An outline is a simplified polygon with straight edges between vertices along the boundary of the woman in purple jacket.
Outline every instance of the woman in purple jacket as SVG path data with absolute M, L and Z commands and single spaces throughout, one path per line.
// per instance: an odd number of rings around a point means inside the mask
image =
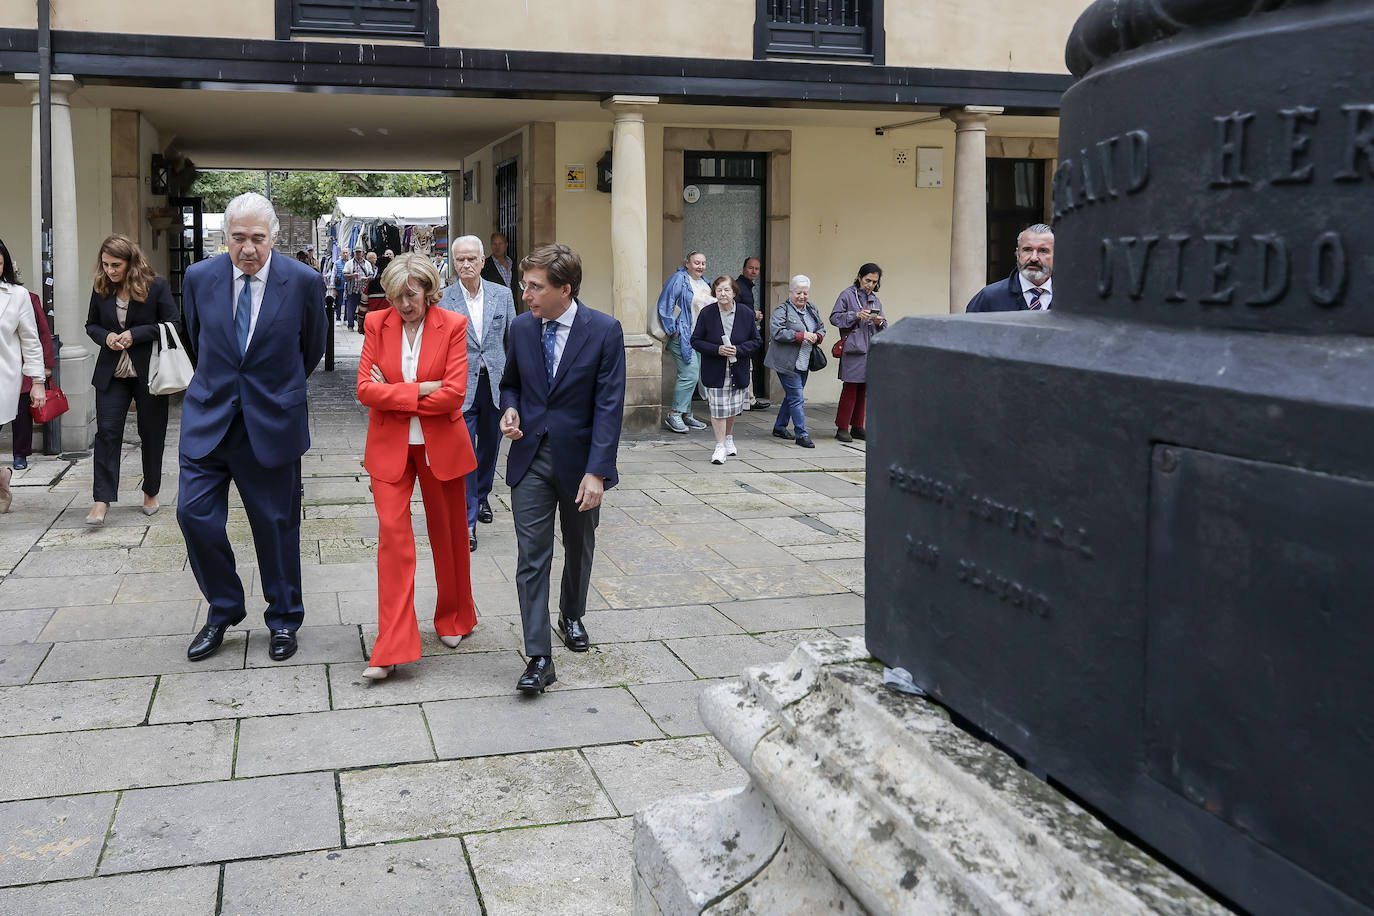
M 876 263 L 866 263 L 860 267 L 854 283 L 839 295 L 829 320 L 842 334 L 842 349 L 839 366 L 839 376 L 843 384 L 836 417 L 836 438 L 843 442 L 865 439 L 866 375 L 867 355 L 872 337 L 888 325 L 876 294 L 880 286 L 882 271 Z

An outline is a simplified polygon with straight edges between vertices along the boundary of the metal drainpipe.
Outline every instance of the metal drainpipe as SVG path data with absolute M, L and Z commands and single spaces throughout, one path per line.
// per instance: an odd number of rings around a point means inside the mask
M 53 296 L 53 214 L 52 191 L 50 81 L 52 66 L 50 26 L 50 0 L 37 0 L 39 94 L 40 178 L 41 220 L 40 224 L 41 266 L 42 279 L 40 296 L 52 333 L 52 346 L 55 355 L 61 352 L 61 341 L 56 324 Z M 62 453 L 61 421 L 59 417 L 44 425 L 44 454 L 55 455 Z M 61 359 L 55 359 L 52 383 L 60 387 Z

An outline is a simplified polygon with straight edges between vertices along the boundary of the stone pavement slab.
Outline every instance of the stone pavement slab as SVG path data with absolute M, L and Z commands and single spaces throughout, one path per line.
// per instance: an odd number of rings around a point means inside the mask
M 660 642 L 596 644 L 594 640 L 588 652 L 582 653 L 566 652 L 555 634 L 554 641 L 554 658 L 558 680 L 553 689 L 572 689 L 684 680 L 692 677 L 691 672 Z
M 474 757 L 656 738 L 663 734 L 627 690 L 622 688 L 596 688 L 590 689 L 551 691 L 539 698 L 515 695 L 426 703 L 424 709 L 439 758 Z
M 241 721 L 237 749 L 235 775 L 241 777 L 319 770 L 332 770 L 435 759 L 434 748 L 421 708 L 415 704 L 248 718 Z
M 716 605 L 724 614 L 748 632 L 755 633 L 773 630 L 855 624 L 863 623 L 864 617 L 864 599 L 851 593 L 819 597 L 740 601 Z
M 0 912 L 38 916 L 73 916 L 77 914 L 136 914 L 140 916 L 211 916 L 216 913 L 220 868 L 213 866 L 201 866 L 161 871 L 0 889 Z
M 212 722 L 189 725 L 165 725 L 16 737 L 0 739 L 0 801 L 229 778 L 231 770 L 235 725 L 231 722 Z
M 668 641 L 667 646 L 699 677 L 733 677 L 749 667 L 783 660 L 797 641 L 808 636 L 826 635 L 820 630 L 798 630 L 794 631 L 782 631 L 780 640 L 770 640 L 751 635 L 730 635 L 689 638 Z
M 331 695 L 335 709 L 415 703 L 445 699 L 500 695 L 511 692 L 526 664 L 518 653 L 509 651 L 457 653 L 444 656 L 423 657 L 416 662 L 398 666 L 386 680 L 370 681 L 362 677 L 363 664 L 330 666 Z
M 706 734 L 707 730 L 698 712 L 697 699 L 703 690 L 722 683 L 724 679 L 702 678 L 696 680 L 655 684 L 633 684 L 629 689 L 644 710 L 651 716 L 658 727 L 671 738 Z
M 843 585 L 811 566 L 790 566 L 745 569 L 712 570 L 705 574 L 736 600 L 767 598 L 797 597 L 832 594 L 847 591 Z
M 156 680 L 151 677 L 29 685 L 0 688 L 0 737 L 42 733 L 125 727 L 139 724 L 145 718 Z
M 243 667 L 247 636 L 242 630 L 234 629 L 225 635 L 221 648 L 211 657 L 198 662 L 190 662 L 185 654 L 193 634 L 186 635 L 70 642 L 56 643 L 34 679 L 43 682 L 90 679 L 237 668 Z
M 620 916 L 631 911 L 630 855 L 632 818 L 618 818 L 482 834 L 467 837 L 467 843 L 478 879 L 487 916 L 523 916 L 534 913 L 575 913 L 579 916 Z
M 680 605 L 686 603 L 712 603 L 730 598 L 729 594 L 699 572 L 678 572 L 609 577 L 598 574 L 593 565 L 592 582 L 611 607 L 626 608 Z
M 538 824 L 546 824 L 613 816 L 617 813 L 601 789 L 587 761 L 575 749 L 426 763 L 339 773 L 345 833 L 349 845 Z
M 272 661 L 268 653 L 270 631 L 260 627 L 250 630 L 246 662 L 247 667 L 262 667 L 312 665 L 326 663 L 362 663 L 365 659 L 357 625 L 336 625 L 315 626 L 302 626 L 297 632 L 298 650 L 292 657 L 283 662 Z
M 50 608 L 41 608 L 11 611 L 0 611 L 0 646 L 5 646 L 38 641 L 38 636 L 55 611 Z
M 0 886 L 93 876 L 115 806 L 116 793 L 40 799 L 0 804 Z
M 188 634 L 188 645 L 202 601 L 198 595 L 194 598 L 166 601 L 153 601 L 135 604 L 97 605 L 62 607 L 55 611 L 40 635 L 41 640 L 52 642 L 113 639 L 180 634 Z
M 149 717 L 149 723 L 188 722 L 215 719 L 227 719 L 329 709 L 329 701 L 326 671 L 323 665 L 259 669 L 210 671 L 165 675 L 161 677 Z
M 339 846 L 341 839 L 333 774 L 313 773 L 127 791 L 122 795 L 99 872 L 106 874 L 254 857 Z
M 692 636 L 742 632 L 741 628 L 710 605 L 695 605 L 601 610 L 589 611 L 583 620 L 594 643 L 635 642 Z
M 748 776 L 719 742 L 711 736 L 703 736 L 586 748 L 583 752 L 620 813 L 628 816 L 659 799 L 688 793 L 735 787 L 748 782 Z
M 28 683 L 39 667 L 44 662 L 52 648 L 51 643 L 20 643 L 20 644 L 0 646 L 0 685 L 16 685 Z
M 88 578 L 79 576 L 32 578 L 8 577 L 0 583 L 0 610 L 4 610 L 96 604 L 107 604 L 113 601 L 123 578 L 121 575 Z
M 457 916 L 479 916 L 482 912 L 464 854 L 462 840 L 455 838 L 380 845 L 291 855 L 265 861 L 231 862 L 225 866 L 221 915 L 226 916 L 270 916 L 287 913 L 297 916 L 335 916 L 339 914 L 370 914 L 441 913 Z

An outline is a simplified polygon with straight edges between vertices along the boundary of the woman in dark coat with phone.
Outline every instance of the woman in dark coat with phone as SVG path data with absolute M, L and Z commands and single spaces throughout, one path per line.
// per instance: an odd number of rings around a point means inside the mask
M 701 308 L 691 339 L 692 346 L 700 355 L 700 380 L 706 391 L 716 443 L 711 460 L 713 464 L 724 464 L 727 457 L 738 455 L 733 438 L 734 418 L 742 413 L 750 398 L 750 358 L 761 344 L 761 335 L 751 313 L 741 316 L 736 304 L 740 289 L 734 279 L 722 275 L 712 282 L 711 289 L 715 301 Z
M 117 499 L 123 433 L 130 403 L 136 404 L 143 473 L 143 515 L 157 513 L 168 412 L 168 398 L 149 392 L 149 364 L 153 348 L 160 337 L 158 324 L 164 322 L 179 324 L 179 313 L 166 281 L 156 276 L 138 245 L 125 235 L 110 235 L 100 246 L 86 326 L 87 335 L 100 347 L 91 381 L 96 390 L 97 431 L 94 444 L 93 506 L 85 521 L 92 526 L 102 525 L 110 504 Z

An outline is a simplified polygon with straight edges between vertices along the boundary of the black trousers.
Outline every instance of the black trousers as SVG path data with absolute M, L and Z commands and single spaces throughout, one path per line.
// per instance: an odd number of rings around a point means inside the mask
M 581 512 L 576 505 L 576 491 L 568 492 L 556 477 L 553 449 L 547 437 L 541 442 L 528 470 L 512 491 L 512 512 L 516 531 L 518 556 L 516 575 L 517 594 L 522 618 L 525 655 L 551 655 L 550 601 L 550 575 L 554 544 L 554 520 L 557 513 L 564 542 L 564 565 L 559 600 L 560 615 L 572 620 L 581 619 L 585 612 L 595 545 L 595 531 L 599 521 L 599 508 Z
M 755 400 L 768 400 L 772 372 L 763 364 L 769 343 L 768 330 L 768 318 L 767 313 L 761 327 L 762 337 L 761 345 L 751 357 L 752 369 L 753 392 Z
M 31 400 L 28 392 L 21 392 L 18 399 L 18 406 L 16 415 L 12 425 L 12 453 L 15 458 L 28 457 L 32 452 L 33 428 L 34 426 L 30 410 Z
M 94 474 L 93 501 L 111 503 L 117 501 L 122 445 L 125 425 L 130 404 L 136 404 L 143 473 L 143 492 L 149 496 L 156 496 L 160 489 L 164 448 L 168 418 L 168 397 L 150 394 L 146 381 L 139 379 L 112 378 L 105 390 L 96 390 L 96 411 L 97 429 L 94 445 Z

